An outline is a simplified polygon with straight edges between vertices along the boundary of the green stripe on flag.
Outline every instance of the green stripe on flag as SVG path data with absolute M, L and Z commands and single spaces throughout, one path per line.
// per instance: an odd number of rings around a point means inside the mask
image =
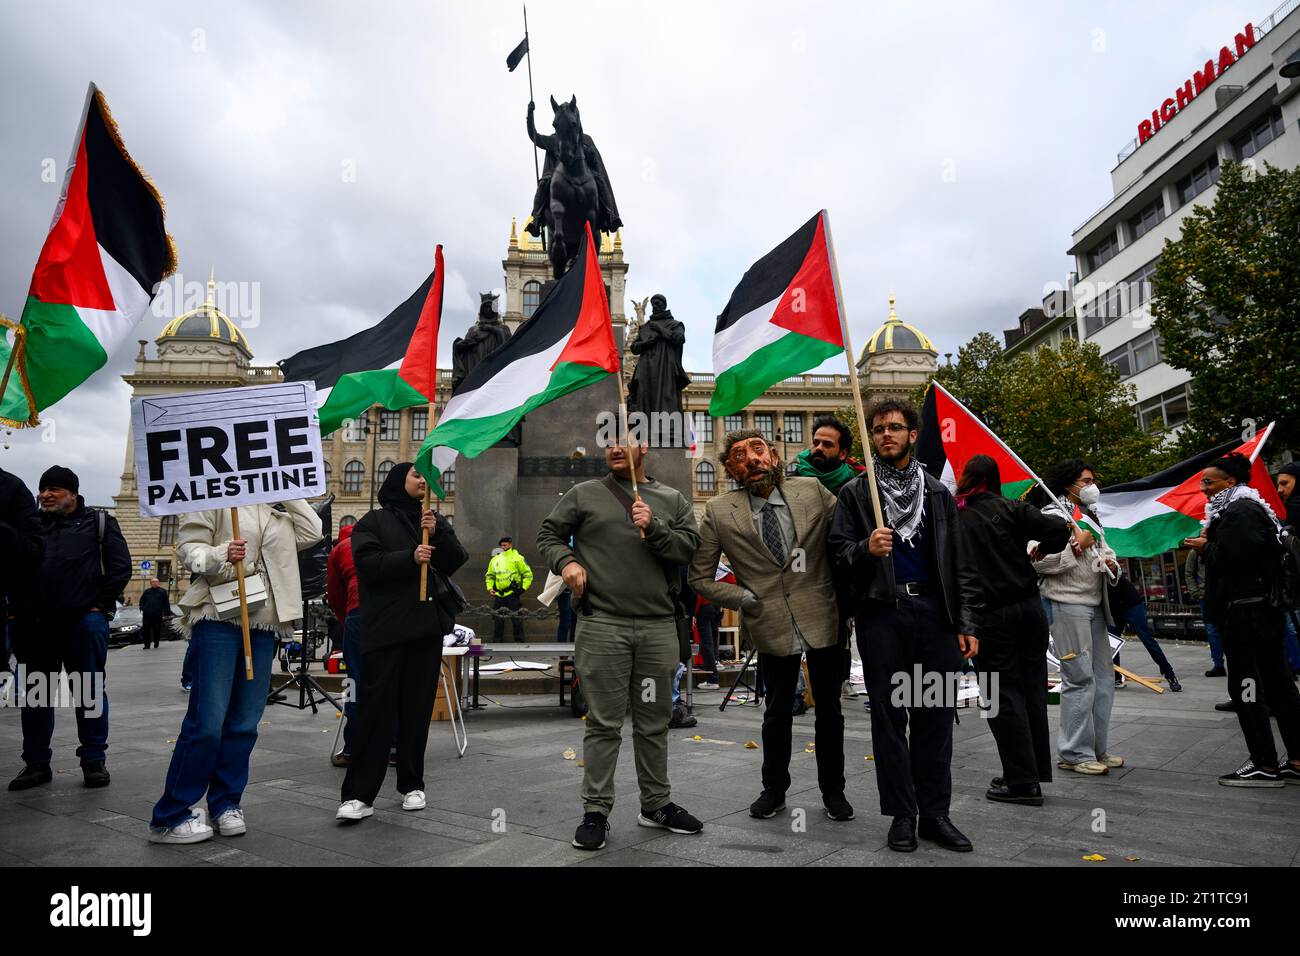
M 428 402 L 428 398 L 402 379 L 397 368 L 348 373 L 339 378 L 319 412 L 321 437 L 331 434 L 347 420 L 360 418 L 374 403 L 393 411 Z
M 434 480 L 431 457 L 433 448 L 439 445 L 454 448 L 462 455 L 471 459 L 491 447 L 509 432 L 520 419 L 529 412 L 568 393 L 595 383 L 612 373 L 601 367 L 568 362 L 563 362 L 555 367 L 544 390 L 531 396 L 521 406 L 496 414 L 478 418 L 444 418 L 423 442 L 416 457 L 416 468 L 429 480 Z M 492 379 L 480 387 L 490 388 Z
M 1200 521 L 1185 514 L 1171 509 L 1168 513 L 1149 517 L 1127 528 L 1106 527 L 1106 543 L 1122 558 L 1135 558 L 1156 556 L 1164 552 L 1180 548 L 1185 538 L 1198 536 L 1202 529 Z
M 1003 497 L 1015 500 L 1022 498 L 1031 489 L 1035 483 L 1033 479 L 1024 479 L 1024 480 L 1002 483 L 1001 490 Z
M 710 416 L 719 417 L 739 412 L 773 385 L 788 377 L 805 372 L 831 357 L 843 351 L 843 346 L 820 339 L 791 332 L 781 338 L 759 349 L 740 362 L 716 376 L 714 393 L 709 406 Z
M 86 380 L 107 363 L 107 355 L 102 345 L 82 319 L 74 305 L 45 303 L 28 296 L 21 323 L 26 329 L 25 364 L 36 412 L 50 407 Z M 30 410 L 16 369 L 0 401 L 0 417 L 15 420 L 27 420 Z

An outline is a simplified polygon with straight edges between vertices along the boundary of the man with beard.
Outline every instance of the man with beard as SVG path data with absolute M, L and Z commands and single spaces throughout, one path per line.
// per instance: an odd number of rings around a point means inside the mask
M 781 464 L 760 432 L 748 429 L 727 434 L 720 459 L 728 475 L 742 487 L 708 500 L 700 531 L 700 545 L 691 563 L 689 584 L 708 601 L 741 611 L 743 629 L 756 646 L 767 692 L 762 731 L 763 745 L 762 792 L 749 808 L 751 816 L 769 819 L 785 808 L 791 750 L 792 710 L 802 655 L 806 653 L 816 708 L 815 734 L 818 781 L 828 818 L 838 821 L 852 820 L 854 812 L 844 796 L 843 722 L 838 693 L 843 672 L 842 653 L 838 645 L 838 617 L 826 539 L 835 506 L 834 496 L 816 481 L 799 476 L 785 480 Z M 719 558 L 725 552 L 737 583 L 714 580 Z
M 979 583 L 963 552 L 955 502 L 948 490 L 924 471 L 912 454 L 919 424 L 918 410 L 903 398 L 887 398 L 877 402 L 868 414 L 884 526 L 876 526 L 868 478 L 851 481 L 840 492 L 829 538 L 832 550 L 850 578 L 856 603 L 856 633 L 868 688 L 877 782 L 882 814 L 893 818 L 887 839 L 891 849 L 909 853 L 917 848 L 917 815 L 920 835 L 951 851 L 970 852 L 973 845 L 949 820 L 955 695 L 953 691 L 964 662 L 978 652 L 971 612 L 979 602 Z M 943 691 L 936 700 L 922 691 L 937 680 Z

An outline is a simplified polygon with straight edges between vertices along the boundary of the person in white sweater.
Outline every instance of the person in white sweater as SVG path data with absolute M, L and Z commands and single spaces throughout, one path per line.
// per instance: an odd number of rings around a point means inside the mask
M 1115 553 L 1091 531 L 1079 527 L 1070 545 L 1058 553 L 1041 557 L 1032 564 L 1040 576 L 1040 591 L 1045 603 L 1062 675 L 1058 752 L 1060 769 L 1091 775 L 1107 774 L 1111 768 L 1123 767 L 1123 758 L 1107 752 L 1108 728 L 1114 697 L 1114 670 L 1107 629 L 1111 619 L 1106 590 L 1107 581 L 1117 580 L 1118 566 Z M 1042 513 L 1070 519 L 1075 505 L 1094 528 L 1102 528 L 1093 510 L 1100 493 L 1093 468 L 1083 460 L 1071 459 L 1052 467 L 1044 481 L 1059 503 L 1048 503 Z
M 283 510 L 263 504 L 239 508 L 240 536 L 235 537 L 230 509 L 185 514 L 178 530 L 176 553 L 179 566 L 195 576 L 180 604 L 184 610 L 180 629 L 191 640 L 193 680 L 188 709 L 177 738 L 162 796 L 153 809 L 149 840 L 160 843 L 192 843 L 212 838 L 213 830 L 190 810 L 206 793 L 209 814 L 222 836 L 236 836 L 247 831 L 239 801 L 248 780 L 249 761 L 266 701 L 277 636 L 291 636 L 295 620 L 303 615 L 297 553 L 317 543 L 323 534 L 320 518 L 306 501 L 283 502 Z M 265 599 L 250 600 L 249 614 L 254 679 L 247 680 L 240 615 L 222 616 L 214 600 L 212 589 L 236 580 L 235 561 L 244 561 L 246 593 L 254 594 L 264 585 Z

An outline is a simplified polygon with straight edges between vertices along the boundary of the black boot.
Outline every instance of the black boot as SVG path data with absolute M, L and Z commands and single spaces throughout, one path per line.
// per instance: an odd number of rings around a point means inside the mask
M 1009 785 L 1000 780 L 986 792 L 986 796 L 990 801 L 1037 806 L 1042 806 L 1044 801 L 1039 784 L 1027 784 Z
M 23 770 L 8 785 L 9 791 L 20 791 L 51 782 L 52 774 L 49 763 L 26 764 Z
M 98 788 L 108 786 L 111 778 L 103 761 L 82 764 L 84 783 L 87 788 Z

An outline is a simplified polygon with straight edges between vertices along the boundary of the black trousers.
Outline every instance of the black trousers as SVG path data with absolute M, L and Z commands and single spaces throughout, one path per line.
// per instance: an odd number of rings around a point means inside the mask
M 162 627 L 162 615 L 142 615 L 142 641 L 144 649 L 150 647 L 152 642 L 152 647 L 159 647 Z
M 360 686 L 357 691 L 357 726 L 352 739 L 351 760 L 342 787 L 342 801 L 357 799 L 372 805 L 386 778 L 394 721 L 397 721 L 397 790 L 402 793 L 425 789 L 423 777 L 425 751 L 438 683 L 442 647 L 440 637 L 364 651 Z
M 806 651 L 810 681 L 815 702 L 814 736 L 819 788 L 827 796 L 842 795 L 845 787 L 844 766 L 844 725 L 840 702 L 842 651 L 837 647 Z M 800 670 L 801 655 L 772 655 L 759 652 L 758 659 L 767 686 L 762 729 L 763 753 L 762 788 L 785 794 L 791 785 L 789 770 L 791 751 L 794 698 Z
M 521 610 L 521 603 L 520 592 L 516 591 L 506 596 L 497 596 L 494 600 L 494 610 L 505 608 L 516 612 Z M 505 618 L 494 616 L 493 621 L 493 642 L 500 642 L 504 639 Z M 524 624 L 521 617 L 516 617 L 512 619 L 513 631 L 513 641 L 518 642 L 525 642 Z
M 1041 598 L 1036 594 L 1020 601 L 986 612 L 979 635 L 978 670 L 996 680 L 997 714 L 988 720 L 1002 763 L 1004 781 L 1013 786 L 1052 781 L 1053 754 L 1047 714 L 1047 651 L 1049 630 Z
M 915 684 L 915 668 L 919 665 L 922 673 L 951 684 L 962 671 L 963 662 L 956 640 L 956 631 L 938 594 L 900 599 L 895 607 L 878 601 L 860 608 L 857 620 L 857 640 L 869 694 L 874 760 L 882 816 L 946 817 L 951 801 L 951 767 L 955 706 L 894 706 L 895 688 Z
M 1236 712 L 1251 758 L 1257 766 L 1272 767 L 1277 766 L 1278 758 L 1269 717 L 1262 711 L 1261 702 L 1267 705 L 1277 721 L 1282 740 L 1290 758 L 1300 760 L 1300 697 L 1286 656 L 1284 612 L 1261 600 L 1255 603 L 1230 605 L 1220 628 L 1226 661 L 1229 693 L 1237 708 Z M 1253 693 L 1246 693 L 1247 686 L 1255 689 Z

